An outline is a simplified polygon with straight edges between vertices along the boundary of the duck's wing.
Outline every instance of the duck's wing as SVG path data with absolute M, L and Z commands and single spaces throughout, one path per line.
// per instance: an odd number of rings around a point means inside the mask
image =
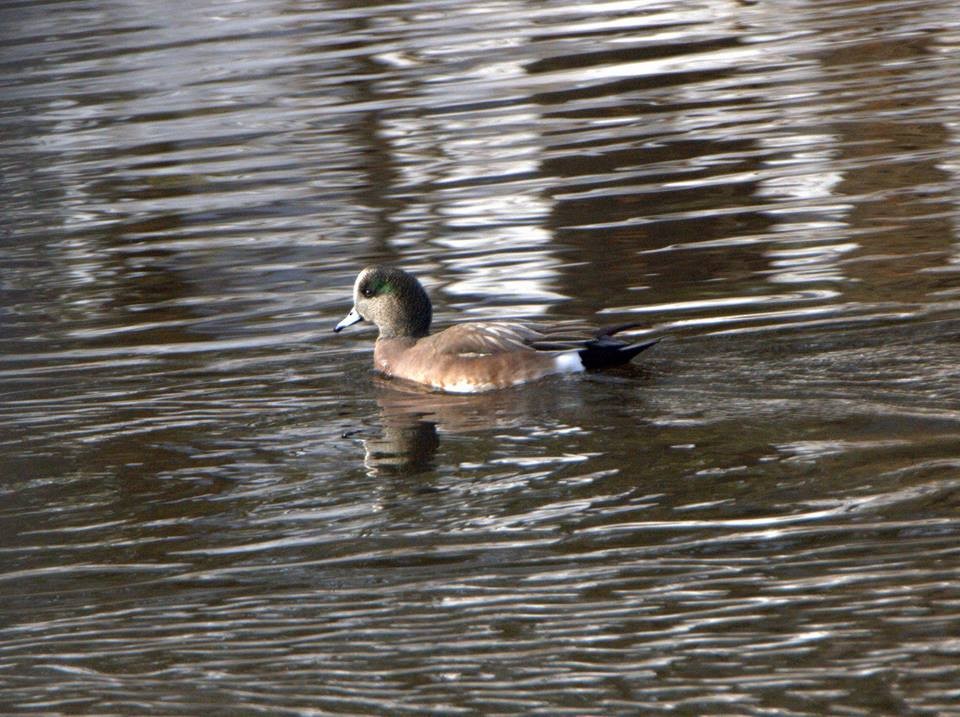
M 542 336 L 539 331 L 525 323 L 508 321 L 477 321 L 454 325 L 421 341 L 428 342 L 435 353 L 476 356 L 527 350 L 531 350 L 531 343 Z
M 542 337 L 530 343 L 532 347 L 541 351 L 562 352 L 575 351 L 585 369 L 598 369 L 627 363 L 638 354 L 660 342 L 659 338 L 633 343 L 616 338 L 615 334 L 642 325 L 635 322 L 621 324 L 597 328 L 578 324 L 569 324 L 563 327 L 558 326 L 542 332 Z
M 626 342 L 611 338 L 615 333 L 640 326 L 637 322 L 599 328 L 581 322 L 571 321 L 551 324 L 514 321 L 478 321 L 457 324 L 429 337 L 433 349 L 438 353 L 466 355 L 487 355 L 515 351 L 532 350 L 554 352 L 577 350 L 600 344 L 606 346 L 627 346 Z
M 547 325 L 536 325 L 540 336 L 530 341 L 529 345 L 538 350 L 557 351 L 580 349 L 601 343 L 606 344 L 628 345 L 627 342 L 612 338 L 616 334 L 626 330 L 643 326 L 640 322 L 633 322 L 601 327 L 576 321 L 570 321 Z

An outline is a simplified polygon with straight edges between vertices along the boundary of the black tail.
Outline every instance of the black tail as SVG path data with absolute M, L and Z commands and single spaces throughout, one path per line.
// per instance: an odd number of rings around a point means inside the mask
M 635 344 L 627 344 L 619 340 L 610 338 L 610 333 L 599 334 L 597 338 L 587 343 L 585 347 L 578 352 L 585 369 L 595 369 L 615 366 L 627 363 L 638 354 L 658 343 L 662 339 L 658 338 Z

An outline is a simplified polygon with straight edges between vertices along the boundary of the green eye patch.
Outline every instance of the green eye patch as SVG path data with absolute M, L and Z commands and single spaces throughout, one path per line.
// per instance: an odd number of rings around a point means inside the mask
M 382 278 L 373 278 L 361 288 L 361 293 L 364 297 L 369 298 L 379 295 L 392 293 L 394 289 L 393 284 L 386 279 Z

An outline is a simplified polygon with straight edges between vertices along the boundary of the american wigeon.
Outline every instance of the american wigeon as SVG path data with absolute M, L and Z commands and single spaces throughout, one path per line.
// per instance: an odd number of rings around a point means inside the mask
M 592 330 L 579 323 L 563 322 L 552 325 L 514 321 L 475 321 L 455 325 L 430 335 L 432 308 L 428 295 L 416 278 L 400 269 L 371 265 L 361 271 L 354 284 L 354 306 L 346 317 L 333 328 L 336 332 L 362 321 L 372 321 L 379 329 L 374 354 L 375 368 L 384 375 L 405 379 L 448 392 L 471 393 L 500 389 L 552 375 L 625 364 L 642 351 L 657 343 L 657 339 L 631 344 L 612 337 L 615 333 L 637 325 L 627 324 Z

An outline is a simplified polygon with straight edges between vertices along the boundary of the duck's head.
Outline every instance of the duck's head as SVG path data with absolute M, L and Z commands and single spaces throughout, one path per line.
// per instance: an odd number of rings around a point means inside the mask
M 370 266 L 361 271 L 354 284 L 354 306 L 346 317 L 335 326 L 335 333 L 360 321 L 369 321 L 378 326 L 381 338 L 409 337 L 416 338 L 428 335 L 432 316 L 432 309 L 430 300 L 419 281 L 412 275 L 400 269 L 382 266 Z

